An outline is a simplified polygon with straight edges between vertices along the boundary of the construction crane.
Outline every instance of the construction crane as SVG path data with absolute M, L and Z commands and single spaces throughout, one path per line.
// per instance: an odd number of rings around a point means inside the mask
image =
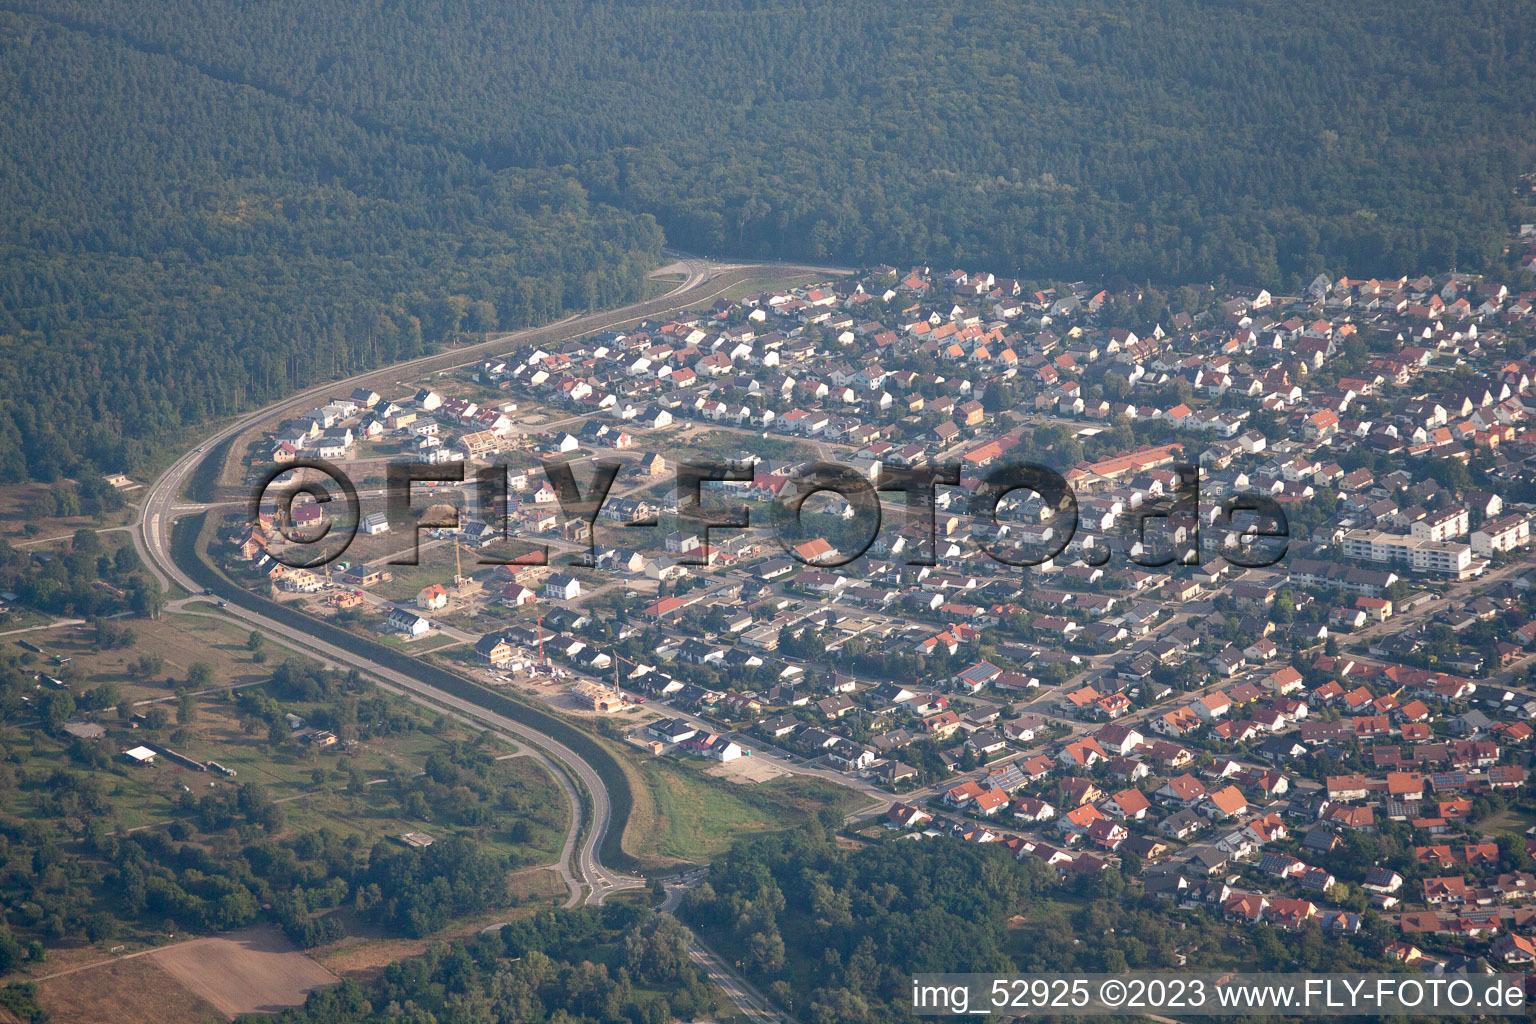
M 645 667 L 632 660 L 614 653 L 610 655 L 614 663 L 614 690 L 624 700 L 629 703 L 639 704 L 644 703 L 644 697 L 636 697 L 632 698 L 624 694 L 619 681 L 619 666 L 620 662 L 639 668 Z
M 456 589 L 463 589 L 472 581 L 462 575 L 462 570 L 461 547 L 459 538 L 456 534 L 454 539 L 455 549 L 456 573 L 453 581 Z

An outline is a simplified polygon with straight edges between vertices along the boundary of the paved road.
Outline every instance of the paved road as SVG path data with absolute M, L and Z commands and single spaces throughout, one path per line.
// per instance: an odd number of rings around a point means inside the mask
M 760 1024 L 779 1024 L 786 1021 L 794 1024 L 795 1018 L 779 1011 L 749 982 L 717 955 L 706 947 L 694 936 L 689 953 L 691 959 L 724 991 L 749 1019 Z M 694 872 L 688 880 L 675 885 L 668 885 L 666 898 L 659 908 L 660 912 L 674 914 L 691 884 L 696 884 L 706 877 L 705 872 Z

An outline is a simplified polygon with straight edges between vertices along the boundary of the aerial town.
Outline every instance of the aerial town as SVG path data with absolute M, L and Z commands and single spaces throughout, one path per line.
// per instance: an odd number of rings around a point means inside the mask
M 876 801 L 863 828 L 923 841 L 999 842 L 1070 877 L 1133 864 L 1148 897 L 1235 920 L 1354 934 L 1371 907 L 1393 926 L 1386 957 L 1438 971 L 1470 947 L 1505 965 L 1536 964 L 1536 867 L 1510 808 L 1526 802 L 1536 702 L 1536 562 L 1527 557 L 1536 489 L 1535 293 L 1514 294 L 1496 280 L 1456 274 L 1377 280 L 1315 278 L 1301 295 L 1187 287 L 1170 296 L 1073 284 L 1035 291 L 981 271 L 880 267 L 820 284 L 723 298 L 693 316 L 606 331 L 548 348 L 523 347 L 390 395 L 355 392 L 271 428 L 246 456 L 250 471 L 320 457 L 377 484 L 387 460 L 469 465 L 439 500 L 463 513 L 437 524 L 391 521 L 380 500 L 366 505 L 352 549 L 322 570 L 274 562 L 275 514 L 225 524 L 227 560 L 252 585 L 428 656 L 468 662 L 483 681 L 532 693 L 656 755 L 706 759 L 742 785 L 788 773 L 830 777 Z M 1077 496 L 1076 530 L 1036 496 L 999 509 L 992 530 L 1057 545 L 1057 554 L 1025 569 L 992 558 L 978 546 L 968 487 L 1009 459 L 1047 463 Z M 899 493 L 871 539 L 839 494 L 804 495 L 803 476 L 816 461 L 848 465 L 873 484 L 897 468 L 956 463 L 960 484 L 935 488 L 933 534 L 899 516 Z M 1247 569 L 1218 530 L 1222 496 L 1261 494 L 1286 513 L 1284 554 Z M 704 486 L 704 505 L 751 512 L 749 528 L 677 529 L 676 465 L 704 456 L 746 461 L 750 474 Z M 581 475 L 606 458 L 621 467 L 594 523 L 568 513 L 541 465 L 559 461 Z M 1152 525 L 1177 557 L 1154 558 L 1136 515 L 1176 496 L 1180 466 L 1198 467 L 1200 498 Z M 783 542 L 766 529 L 771 505 L 804 502 L 807 540 Z M 471 483 L 484 465 L 506 469 L 505 494 L 477 503 Z M 302 528 L 320 507 L 294 502 L 290 525 Z M 1536 227 L 1516 239 L 1536 264 Z M 1146 308 L 1179 310 L 1144 324 Z M 396 557 L 419 543 L 420 565 Z
M 1511 0 L 1385 2 L 672 0 L 240 4 L 171 0 L 38 0 L 0 10 L 0 212 L 0 1024 L 483 1024 L 916 1024 L 936 1016 L 1024 1019 L 1344 1016 L 1429 1023 L 1527 1013 L 1536 980 L 1536 19 Z

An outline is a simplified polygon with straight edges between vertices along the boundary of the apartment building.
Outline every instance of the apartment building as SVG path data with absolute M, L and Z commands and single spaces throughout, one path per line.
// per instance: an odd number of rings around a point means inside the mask
M 1484 525 L 1470 535 L 1473 553 L 1486 558 L 1497 552 L 1508 552 L 1525 546 L 1530 540 L 1529 520 L 1523 515 L 1510 515 Z
M 1473 550 L 1469 544 L 1452 541 L 1439 541 L 1426 538 L 1362 529 L 1351 529 L 1343 533 L 1343 549 L 1345 557 L 1381 563 L 1404 565 L 1417 572 L 1451 576 L 1457 579 L 1469 578 L 1481 569 L 1472 560 Z
M 1435 541 L 1446 541 L 1465 535 L 1469 528 L 1470 523 L 1468 510 L 1464 507 L 1459 509 L 1439 512 L 1411 524 L 1410 534 L 1413 538 Z

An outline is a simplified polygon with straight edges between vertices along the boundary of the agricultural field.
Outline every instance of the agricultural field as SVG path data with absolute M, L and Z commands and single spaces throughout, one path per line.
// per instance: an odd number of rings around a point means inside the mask
M 273 928 L 263 927 L 242 930 L 179 944 L 152 954 L 158 965 L 192 992 L 203 998 L 227 1016 L 256 1012 L 267 1012 L 302 1004 L 309 991 L 335 983 L 336 976 L 299 951 Z
M 183 942 L 145 953 L 54 974 L 38 982 L 38 1001 L 55 1019 L 73 1024 L 199 1024 L 219 1018 L 230 1019 L 242 1013 L 271 1012 L 302 1004 L 310 990 L 336 983 L 336 976 L 293 946 L 273 927 L 259 927 Z
M 185 986 L 150 954 L 118 959 L 106 964 L 52 977 L 37 983 L 37 1002 L 56 1020 L 80 1024 L 205 1024 L 225 1016 L 215 1005 Z

